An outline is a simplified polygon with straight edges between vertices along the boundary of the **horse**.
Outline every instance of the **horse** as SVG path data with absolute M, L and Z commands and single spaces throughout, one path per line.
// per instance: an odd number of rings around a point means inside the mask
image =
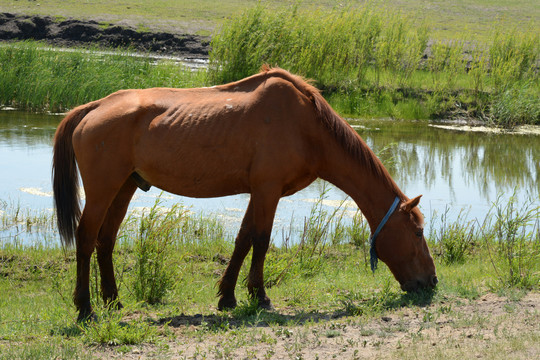
M 52 180 L 58 227 L 63 246 L 76 245 L 77 274 L 73 300 L 81 321 L 95 316 L 90 303 L 89 272 L 91 255 L 96 250 L 101 279 L 101 290 L 104 303 L 121 307 L 113 267 L 112 254 L 118 232 L 136 188 L 147 190 L 152 186 L 181 196 L 204 198 L 249 193 L 250 200 L 237 237 L 231 258 L 218 284 L 218 310 L 236 307 L 235 289 L 240 268 L 252 247 L 252 259 L 247 282 L 249 294 L 263 308 L 273 308 L 264 288 L 263 269 L 277 205 L 281 197 L 293 194 L 320 178 L 332 183 L 350 196 L 361 210 L 372 230 L 378 228 L 371 238 L 372 265 L 378 258 L 387 265 L 405 292 L 435 287 L 437 279 L 434 263 L 423 235 L 423 217 L 418 207 L 420 196 L 410 199 L 403 194 L 381 162 L 351 126 L 332 109 L 315 86 L 303 78 L 282 69 L 263 66 L 259 73 L 238 81 L 213 87 L 184 89 L 160 88 L 121 90 L 71 110 L 60 123 L 54 136 Z M 82 181 L 86 198 L 82 213 L 80 208 L 79 177 Z

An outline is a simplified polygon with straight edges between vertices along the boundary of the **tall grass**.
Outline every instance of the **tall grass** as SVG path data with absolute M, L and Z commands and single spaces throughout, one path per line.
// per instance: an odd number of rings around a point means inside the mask
M 404 70 L 400 74 L 400 81 L 410 75 L 411 71 L 417 68 L 427 44 L 427 28 L 419 23 L 414 25 L 409 20 L 392 12 L 388 14 L 370 7 L 329 11 L 320 10 L 312 13 L 300 13 L 296 7 L 270 11 L 260 6 L 248 10 L 225 24 L 219 32 L 213 37 L 210 61 L 210 78 L 216 82 L 226 82 L 238 79 L 257 72 L 263 62 L 280 66 L 314 79 L 324 88 L 348 88 L 351 82 L 360 85 L 367 83 L 374 77 L 382 84 L 387 70 Z
M 161 211 L 159 205 L 160 203 L 159 198 L 147 214 L 143 213 L 138 226 L 139 230 L 134 241 L 134 248 L 136 256 L 136 260 L 134 268 L 135 272 L 135 277 L 133 281 L 133 287 L 135 296 L 138 301 L 144 301 L 150 304 L 161 303 L 173 281 L 173 274 L 170 268 L 169 260 L 171 257 L 170 252 L 174 250 L 172 245 L 179 231 L 178 224 L 182 222 L 182 218 L 185 216 L 186 212 L 183 208 L 176 205 L 166 211 Z
M 152 208 L 142 210 L 142 213 L 132 212 L 123 225 L 120 236 L 122 248 L 134 251 L 135 261 L 133 267 L 134 274 L 130 285 L 137 301 L 143 301 L 149 304 L 163 303 L 167 293 L 174 283 L 174 277 L 177 273 L 175 263 L 185 257 L 190 257 L 194 256 L 211 259 L 218 254 L 227 253 L 229 249 L 223 227 L 213 219 L 198 217 L 193 214 L 185 207 L 178 203 L 169 208 L 162 207 L 161 198 L 157 198 Z
M 345 200 L 341 202 L 331 210 L 324 205 L 329 189 L 326 183 L 311 208 L 310 213 L 303 221 L 303 226 L 299 229 L 294 229 L 292 222 L 289 232 L 283 242 L 282 246 L 269 254 L 265 267 L 265 286 L 271 286 L 278 285 L 286 279 L 293 277 L 311 277 L 317 274 L 323 268 L 325 250 L 329 247 L 338 246 L 346 242 L 349 234 L 354 233 L 360 237 L 360 233 L 354 226 L 347 226 L 344 221 L 346 211 Z M 298 232 L 297 236 L 292 236 L 292 232 Z
M 214 263 L 216 275 L 220 275 L 232 251 L 233 243 L 218 220 L 193 214 L 179 203 L 171 208 L 162 208 L 159 198 L 151 208 L 132 212 L 122 225 L 117 246 L 116 270 L 121 288 L 127 287 L 136 300 L 152 304 L 164 302 L 170 289 L 182 283 L 177 280 L 183 276 L 181 264 L 189 263 L 188 268 L 193 269 L 192 262 L 203 261 Z M 447 266 L 464 266 L 479 259 L 488 263 L 492 271 L 484 273 L 486 282 L 494 289 L 517 288 L 537 288 L 540 283 L 540 209 L 531 199 L 519 204 L 514 196 L 504 203 L 500 195 L 484 219 L 470 219 L 466 210 L 460 210 L 455 220 L 450 221 L 450 207 L 441 214 L 433 213 L 429 215 L 429 233 L 426 238 L 436 261 Z M 356 212 L 351 220 L 350 209 L 342 204 L 330 210 L 324 203 L 325 193 L 324 189 L 301 228 L 296 228 L 291 224 L 291 231 L 280 247 L 272 246 L 269 251 L 265 267 L 266 286 L 278 286 L 293 279 L 315 277 L 326 267 L 329 253 L 354 252 L 366 273 L 369 269 L 369 226 L 361 214 Z M 51 243 L 22 243 L 17 239 L 35 233 L 39 237 L 41 232 L 48 234 L 51 230 L 48 226 L 22 226 L 19 233 L 15 235 L 4 233 L 0 248 L 0 252 L 24 251 L 27 256 L 38 256 L 44 249 L 55 248 Z M 16 207 L 4 207 L 3 219 L 15 219 L 21 224 L 34 223 L 36 215 L 21 211 Z M 14 271 L 26 278 L 25 271 L 32 271 L 32 276 L 56 264 L 42 264 L 32 269 L 24 266 L 22 270 L 7 262 L 1 265 L 9 272 Z M 93 293 L 93 298 L 98 298 L 99 286 L 97 266 L 94 266 Z M 54 224 L 54 213 L 47 213 L 37 217 L 45 224 Z M 243 266 L 244 275 L 250 266 Z M 8 227 L 13 226 L 11 221 L 6 223 Z
M 436 226 L 431 225 L 429 238 L 435 244 L 436 250 L 436 254 L 441 257 L 442 261 L 447 264 L 464 263 L 472 251 L 475 243 L 478 239 L 478 233 L 476 227 L 476 221 L 467 219 L 468 212 L 461 210 L 455 221 L 450 223 L 448 221 L 450 207 L 446 207 L 445 212 L 440 215 L 440 224 Z M 435 213 L 431 214 L 435 218 Z M 434 218 L 433 222 L 438 221 Z
M 123 224 L 115 252 L 115 266 L 121 299 L 128 309 L 140 306 L 140 301 L 152 306 L 174 306 L 177 312 L 195 306 L 206 307 L 214 302 L 216 290 L 215 285 L 223 271 L 234 246 L 232 239 L 224 233 L 223 226 L 213 219 L 205 219 L 193 214 L 180 204 L 169 208 L 161 208 L 159 198 L 152 208 L 133 213 Z M 369 276 L 369 226 L 358 213 L 350 220 L 348 211 L 343 205 L 331 210 L 324 206 L 324 191 L 300 230 L 300 238 L 298 242 L 278 247 L 272 246 L 268 252 L 265 267 L 266 285 L 274 295 L 288 291 L 290 302 L 313 305 L 314 300 L 309 298 L 316 288 L 324 288 L 320 281 L 334 283 L 336 277 L 345 277 L 357 285 L 343 293 L 341 304 L 349 314 L 359 314 L 391 308 L 406 302 L 422 302 L 422 299 L 403 297 L 386 267 L 377 276 Z M 486 289 L 501 291 L 512 289 L 538 290 L 540 283 L 540 209 L 528 203 L 519 205 L 514 198 L 505 203 L 499 198 L 484 219 L 469 220 L 465 211 L 461 211 L 455 221 L 449 222 L 449 210 L 437 217 L 433 214 L 427 239 L 436 263 L 443 291 L 457 291 L 460 296 L 477 296 Z M 0 249 L 0 274 L 10 279 L 21 279 L 27 281 L 44 281 L 51 271 L 53 286 L 62 298 L 62 309 L 71 305 L 69 297 L 75 273 L 75 254 L 40 246 L 11 246 L 4 244 Z M 89 341 L 124 344 L 152 339 L 156 334 L 145 332 L 138 322 L 127 328 L 120 325 L 120 317 L 103 310 L 104 322 L 84 332 Z M 93 300 L 99 298 L 99 277 L 94 263 L 92 281 Z M 248 255 L 240 279 L 246 278 L 250 260 Z M 358 292 L 358 281 L 371 283 L 368 287 Z M 384 290 L 373 296 L 373 288 L 383 284 Z M 244 294 L 246 288 L 239 285 L 238 294 Z M 42 257 L 44 253 L 55 256 L 51 259 Z M 24 222 L 24 212 L 19 218 Z M 323 293 L 337 291 L 333 288 Z
M 0 104 L 31 110 L 61 112 L 80 104 L 101 98 L 119 89 L 158 87 L 189 87 L 200 86 L 205 83 L 205 72 L 193 71 L 176 62 L 165 60 L 153 60 L 148 58 L 131 56 L 128 52 L 103 53 L 93 49 L 68 52 L 50 49 L 36 42 L 21 42 L 14 44 L 5 44 L 0 47 Z
M 368 2 L 365 6 L 302 13 L 297 7 L 268 10 L 261 6 L 250 9 L 226 22 L 213 38 L 209 74 L 212 82 L 228 82 L 253 74 L 264 63 L 282 67 L 315 80 L 337 110 L 351 115 L 370 116 L 389 116 L 399 118 L 478 117 L 508 126 L 524 123 L 540 124 L 540 87 L 538 66 L 540 62 L 540 35 L 532 29 L 528 32 L 499 32 L 494 24 L 492 38 L 485 44 L 474 43 L 464 39 L 430 41 L 430 29 L 391 9 L 372 6 Z
M 499 195 L 484 219 L 467 219 L 467 212 L 461 210 L 454 222 L 448 222 L 450 207 L 438 217 L 433 213 L 428 239 L 435 256 L 447 265 L 468 263 L 476 256 L 484 257 L 489 260 L 492 271 L 487 275 L 491 278 L 488 281 L 490 287 L 496 290 L 511 288 L 532 289 L 537 288 L 540 284 L 540 209 L 531 198 L 519 204 L 515 196 L 503 201 L 503 197 Z
M 489 250 L 489 255 L 494 269 L 498 287 L 516 287 L 529 289 L 537 287 L 540 282 L 540 275 L 538 267 L 540 263 L 540 207 L 534 205 L 532 200 L 519 204 L 513 195 L 505 205 L 500 196 L 494 204 L 493 209 L 494 224 L 490 227 L 490 231 L 485 233 L 485 240 Z
M 263 63 L 279 66 L 313 79 L 334 108 L 344 115 L 368 117 L 390 117 L 404 119 L 438 119 L 442 118 L 481 119 L 499 125 L 540 124 L 540 35 L 532 29 L 527 32 L 499 30 L 494 24 L 493 35 L 483 43 L 472 42 L 465 38 L 433 41 L 429 27 L 391 9 L 368 5 L 341 9 L 306 12 L 296 7 L 284 7 L 268 10 L 260 4 L 225 22 L 213 37 L 209 70 L 192 71 L 173 61 L 136 57 L 123 50 L 106 54 L 91 49 L 72 52 L 53 51 L 36 42 L 25 42 L 0 45 L 0 104 L 31 110 L 59 112 L 104 96 L 122 88 L 175 87 L 194 87 L 236 80 L 257 72 Z

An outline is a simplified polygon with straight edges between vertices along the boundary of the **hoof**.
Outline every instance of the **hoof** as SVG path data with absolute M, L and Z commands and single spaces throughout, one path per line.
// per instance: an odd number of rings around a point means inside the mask
M 272 304 L 270 299 L 267 297 L 263 298 L 265 299 L 258 299 L 258 307 L 266 310 L 274 310 L 274 308 Z
M 78 323 L 82 324 L 86 324 L 92 322 L 96 322 L 97 320 L 97 316 L 94 312 L 90 310 L 85 312 L 81 311 L 78 316 L 77 321 Z
M 237 306 L 237 302 L 235 298 L 234 297 L 230 297 L 226 298 L 227 297 L 223 297 L 219 300 L 218 305 L 218 310 L 222 311 L 225 310 L 229 309 L 233 309 Z

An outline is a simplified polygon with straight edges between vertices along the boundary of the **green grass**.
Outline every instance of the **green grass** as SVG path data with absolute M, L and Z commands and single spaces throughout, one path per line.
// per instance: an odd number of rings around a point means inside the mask
M 14 106 L 22 109 L 57 112 L 65 111 L 75 106 L 101 98 L 119 89 L 157 87 L 194 87 L 204 85 L 206 76 L 204 72 L 191 70 L 178 63 L 167 60 L 156 60 L 132 56 L 124 50 L 105 54 L 93 49 L 67 52 L 50 49 L 43 44 L 35 42 L 19 42 L 14 44 L 0 46 L 0 104 Z
M 505 126 L 540 123 L 540 84 L 537 66 L 540 59 L 540 35 L 531 28 L 525 31 L 497 26 L 492 27 L 490 36 L 482 42 L 474 41 L 467 37 L 435 41 L 428 45 L 428 40 L 433 37 L 429 25 L 415 21 L 413 17 L 404 15 L 389 7 L 378 7 L 369 3 L 364 6 L 305 13 L 296 7 L 276 9 L 261 6 L 250 9 L 224 23 L 212 38 L 209 75 L 211 82 L 219 83 L 237 80 L 256 72 L 262 63 L 279 66 L 314 80 L 336 110 L 346 116 L 375 117 L 388 117 L 402 119 L 474 118 Z
M 86 358 L 131 352 L 144 347 L 161 356 L 178 355 L 177 342 L 201 347 L 201 354 L 227 358 L 238 352 L 285 341 L 292 358 L 308 346 L 305 340 L 313 336 L 319 341 L 344 337 L 348 331 L 360 331 L 360 337 L 368 337 L 384 349 L 389 334 L 409 334 L 415 348 L 430 343 L 429 329 L 444 330 L 447 322 L 456 328 L 478 333 L 505 328 L 516 319 L 502 319 L 486 312 L 482 317 L 460 313 L 464 304 L 474 304 L 493 293 L 507 297 L 505 312 L 518 311 L 519 299 L 529 293 L 538 294 L 540 280 L 538 208 L 495 203 L 489 218 L 477 220 L 482 226 L 482 232 L 459 220 L 449 225 L 443 216 L 433 223 L 436 228 L 428 237 L 440 281 L 436 291 L 404 294 L 386 266 L 381 266 L 373 276 L 366 262 L 366 225 L 361 221 L 341 225 L 341 211 L 326 213 L 316 204 L 299 241 L 290 243 L 285 247 L 270 247 L 265 268 L 268 292 L 278 310 L 269 312 L 260 310 L 248 297 L 244 282 L 249 266 L 242 267 L 238 288 L 239 308 L 226 312 L 216 312 L 216 284 L 232 251 L 233 242 L 216 220 L 189 213 L 186 208 L 177 204 L 169 214 L 157 204 L 143 213 L 134 213 L 123 223 L 114 257 L 120 297 L 125 307 L 122 311 L 109 310 L 99 301 L 99 278 L 95 261 L 91 271 L 91 292 L 99 321 L 83 326 L 75 324 L 76 313 L 71 300 L 75 274 L 75 252 L 56 247 L 24 246 L 4 238 L 0 250 L 0 358 Z M 158 299 L 139 297 L 136 287 L 153 282 L 161 284 L 161 274 L 153 272 L 141 273 L 137 264 L 146 256 L 147 261 L 161 263 L 167 271 L 166 289 Z M 527 350 L 539 334 L 532 332 L 530 338 L 519 342 L 512 332 L 498 334 L 502 348 Z M 454 242 L 469 241 L 470 236 L 474 238 L 468 245 L 463 261 L 448 261 L 444 243 L 452 237 Z M 416 315 L 421 327 L 415 328 L 410 317 L 390 324 L 382 328 L 372 325 L 382 317 L 398 318 L 410 312 Z M 148 244 L 165 244 L 164 252 L 148 252 L 140 246 L 141 241 Z M 499 281 L 504 274 L 515 277 L 522 273 L 525 281 Z M 13 219 L 17 208 L 3 208 L 5 219 Z M 362 345 L 349 337 L 343 351 Z M 525 324 L 536 321 L 534 312 L 524 314 Z M 217 337 L 223 340 L 214 347 L 203 344 Z M 520 266 L 518 274 L 508 266 L 510 259 Z M 507 252 L 510 244 L 520 251 Z M 13 225 L 7 221 L 1 230 Z M 496 239 L 488 234 L 498 234 Z
M 29 110 L 59 112 L 105 96 L 119 89 L 158 87 L 196 87 L 232 81 L 256 73 L 263 62 L 280 66 L 313 79 L 334 108 L 344 116 L 369 117 L 389 117 L 399 119 L 438 119 L 459 118 L 484 120 L 494 125 L 509 126 L 540 123 L 540 82 L 536 67 L 540 56 L 540 36 L 534 33 L 508 32 L 495 32 L 489 46 L 468 48 L 464 41 L 436 42 L 430 46 L 430 57 L 423 59 L 429 33 L 426 26 L 416 26 L 412 20 L 389 10 L 384 13 L 379 9 L 364 7 L 354 10 L 319 11 L 308 14 L 290 14 L 288 9 L 273 13 L 262 7 L 256 7 L 227 22 L 213 39 L 210 70 L 193 71 L 174 61 L 137 57 L 121 50 L 105 54 L 93 49 L 65 52 L 47 48 L 35 41 L 0 45 L 0 104 Z

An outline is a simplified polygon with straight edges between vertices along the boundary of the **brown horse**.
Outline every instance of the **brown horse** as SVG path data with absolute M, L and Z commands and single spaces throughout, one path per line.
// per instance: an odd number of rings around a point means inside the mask
M 344 191 L 357 203 L 373 230 L 385 219 L 373 251 L 390 269 L 405 291 L 425 287 L 433 287 L 437 282 L 434 263 L 423 236 L 423 216 L 417 207 L 420 197 L 409 200 L 400 190 L 381 163 L 356 132 L 329 106 L 317 89 L 299 77 L 277 68 L 264 67 L 260 73 L 237 82 L 209 88 L 187 89 L 161 88 L 119 91 L 99 100 L 75 108 L 61 122 L 54 137 L 53 186 L 60 234 L 64 245 L 71 245 L 76 238 L 77 274 L 74 302 L 79 311 L 79 321 L 92 315 L 89 290 L 89 269 L 91 255 L 96 248 L 101 277 L 102 296 L 106 304 L 117 299 L 118 293 L 113 270 L 112 253 L 118 230 L 137 186 L 147 190 L 151 185 L 175 194 L 192 197 L 215 197 L 250 192 L 251 198 L 237 238 L 231 259 L 219 283 L 219 309 L 236 306 L 234 292 L 240 268 L 249 250 L 253 247 L 252 261 L 247 283 L 250 294 L 258 300 L 261 307 L 269 308 L 271 304 L 264 289 L 263 266 L 269 243 L 274 216 L 279 199 L 303 189 L 319 177 L 330 182 Z M 78 171 L 82 179 L 86 200 L 82 215 L 79 207 Z M 388 211 L 395 198 L 397 209 Z

